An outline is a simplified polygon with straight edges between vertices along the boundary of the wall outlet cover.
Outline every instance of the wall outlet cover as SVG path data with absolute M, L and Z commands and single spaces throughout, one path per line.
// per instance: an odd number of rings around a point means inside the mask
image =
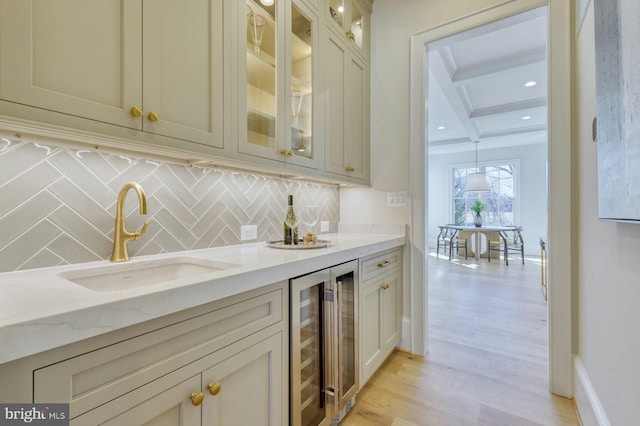
M 257 225 L 247 225 L 245 226 L 241 226 L 241 241 L 252 240 L 256 240 L 257 238 Z
M 320 232 L 329 232 L 329 221 L 321 221 L 321 226 Z

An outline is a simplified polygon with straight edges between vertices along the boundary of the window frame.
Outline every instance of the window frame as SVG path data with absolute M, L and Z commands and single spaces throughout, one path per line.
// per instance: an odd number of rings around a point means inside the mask
M 520 175 L 521 171 L 520 164 L 520 160 L 516 158 L 508 158 L 477 162 L 478 170 L 486 169 L 486 167 L 495 167 L 513 164 L 513 188 L 514 196 L 513 201 L 514 205 L 513 212 L 513 218 L 514 225 L 520 224 L 520 207 L 521 203 L 520 184 Z M 464 163 L 453 163 L 449 165 L 449 172 L 448 201 L 449 210 L 448 215 L 449 223 L 455 223 L 455 169 L 476 169 L 476 162 L 466 162 Z

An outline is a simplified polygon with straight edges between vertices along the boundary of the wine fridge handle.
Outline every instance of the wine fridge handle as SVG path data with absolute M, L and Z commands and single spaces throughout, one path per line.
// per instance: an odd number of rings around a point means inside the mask
M 334 336 L 335 324 L 334 320 L 335 316 L 335 305 L 334 300 L 335 294 L 332 290 L 327 288 L 325 291 L 323 316 L 324 330 L 324 370 L 323 372 L 325 384 L 324 389 L 326 397 L 326 403 L 331 405 L 335 404 L 335 391 L 337 384 L 335 381 L 335 376 L 331 373 L 334 369 L 334 360 L 333 356 L 335 345 Z

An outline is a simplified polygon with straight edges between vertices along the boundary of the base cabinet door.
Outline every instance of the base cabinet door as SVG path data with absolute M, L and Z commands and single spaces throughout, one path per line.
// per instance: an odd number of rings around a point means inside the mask
M 372 257 L 361 262 L 363 280 L 360 294 L 361 380 L 363 384 L 370 378 L 399 343 L 402 337 L 402 274 L 401 270 L 402 256 L 400 250 L 395 250 Z
M 194 404 L 190 397 L 191 393 L 200 389 L 201 377 L 197 375 L 157 395 L 137 406 L 101 424 L 108 426 L 125 425 L 129 426 L 140 425 L 167 426 L 199 426 L 203 423 L 201 409 Z M 74 425 L 85 423 L 72 420 L 69 424 Z
M 383 290 L 377 285 L 370 285 L 362 290 L 360 298 L 361 302 L 361 325 L 362 329 L 361 336 L 362 381 L 364 382 L 374 370 L 373 364 L 374 364 L 382 352 L 383 344 L 381 337 L 382 307 Z
M 264 426 L 285 424 L 282 408 L 283 400 L 282 336 L 282 334 L 276 334 L 215 365 L 202 373 L 202 384 L 205 397 L 202 407 L 203 415 L 203 425 L 230 426 L 243 425 Z

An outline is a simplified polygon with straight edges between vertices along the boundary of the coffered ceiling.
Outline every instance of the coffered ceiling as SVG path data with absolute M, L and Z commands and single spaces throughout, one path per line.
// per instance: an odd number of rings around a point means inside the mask
M 429 44 L 428 126 L 429 153 L 434 154 L 465 151 L 474 149 L 473 141 L 481 141 L 477 149 L 485 149 L 547 142 L 547 27 L 546 8 L 540 8 Z

